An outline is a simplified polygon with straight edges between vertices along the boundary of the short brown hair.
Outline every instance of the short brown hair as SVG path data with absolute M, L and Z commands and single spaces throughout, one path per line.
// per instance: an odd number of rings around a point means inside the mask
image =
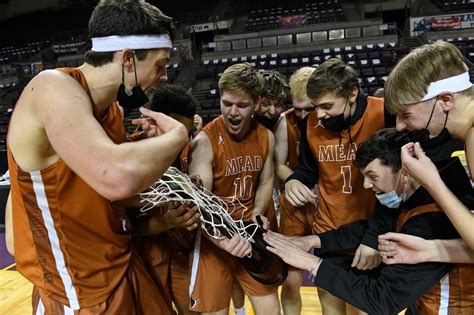
M 114 35 L 122 36 L 127 35 L 154 35 L 169 34 L 172 40 L 174 37 L 174 27 L 172 19 L 164 14 L 156 7 L 143 0 L 101 0 L 95 8 L 89 20 L 89 37 L 104 37 Z M 111 62 L 113 58 L 114 52 L 98 52 L 88 51 L 85 55 L 85 62 L 97 67 Z M 135 55 L 139 61 L 146 58 L 148 50 L 135 50 Z
M 220 96 L 226 91 L 231 92 L 245 93 L 249 95 L 254 101 L 262 94 L 263 90 L 264 82 L 262 76 L 248 63 L 242 63 L 238 64 L 235 64 L 227 68 L 222 75 L 219 81 Z
M 426 95 L 428 87 L 430 83 L 466 72 L 468 69 L 464 61 L 463 56 L 457 47 L 450 43 L 442 41 L 438 41 L 432 44 L 427 44 L 413 50 L 400 61 L 391 72 L 384 86 L 385 99 L 385 103 L 389 111 L 395 114 L 403 113 L 409 104 L 413 104 L 419 102 Z M 472 89 L 466 92 L 471 93 Z
M 318 98 L 329 92 L 335 93 L 337 96 L 344 97 L 348 97 L 355 88 L 359 89 L 359 80 L 357 72 L 350 66 L 346 64 L 341 60 L 336 58 L 331 58 L 322 63 L 312 74 L 308 80 L 307 89 L 307 96 L 312 99 Z

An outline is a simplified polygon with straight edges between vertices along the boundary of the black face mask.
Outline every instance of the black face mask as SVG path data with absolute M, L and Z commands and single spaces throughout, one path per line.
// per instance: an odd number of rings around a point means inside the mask
M 124 83 L 124 69 L 122 64 L 122 83 L 118 90 L 117 96 L 117 100 L 121 106 L 125 109 L 130 110 L 138 108 L 146 104 L 149 100 L 142 88 L 138 85 L 137 81 L 137 77 L 136 68 L 134 64 L 134 69 L 136 84 L 132 89 L 130 93 L 127 93 Z
M 448 141 L 452 139 L 452 136 L 446 127 L 449 111 L 446 114 L 444 125 L 442 131 L 435 137 L 430 138 L 430 134 L 428 130 L 429 125 L 434 112 L 435 106 L 438 98 L 436 98 L 432 111 L 427 124 L 425 128 L 421 130 L 412 132 L 409 139 L 413 142 L 419 142 L 421 147 L 425 149 L 431 149 L 443 144 Z
M 295 116 L 296 120 L 296 126 L 300 129 L 304 127 L 304 118 L 298 117 L 300 116 Z
M 272 118 L 268 118 L 264 116 L 260 116 L 257 114 L 254 115 L 255 120 L 271 131 L 273 131 L 275 126 L 278 121 L 279 117 Z
M 322 124 L 325 128 L 335 132 L 341 132 L 341 131 L 349 128 L 351 119 L 351 115 L 349 115 L 347 119 L 344 118 L 344 114 L 349 98 L 347 98 L 346 103 L 342 112 L 342 113 L 336 116 L 324 119 L 321 120 Z

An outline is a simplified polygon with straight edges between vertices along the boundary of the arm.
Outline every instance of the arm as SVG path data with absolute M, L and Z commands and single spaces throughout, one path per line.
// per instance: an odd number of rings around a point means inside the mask
M 275 144 L 274 137 L 271 131 L 268 131 L 269 140 L 268 147 L 268 151 L 262 171 L 260 175 L 258 186 L 255 194 L 254 207 L 252 215 L 253 220 L 257 215 L 265 216 L 269 203 L 271 201 L 273 188 L 274 178 L 274 168 L 273 164 L 274 148 Z M 268 221 L 264 224 L 264 228 L 267 228 L 268 224 Z
M 202 181 L 204 187 L 210 191 L 212 191 L 213 183 L 213 152 L 211 143 L 209 138 L 205 132 L 201 132 L 194 138 L 190 148 L 190 157 L 188 173 L 190 177 L 195 177 L 199 176 Z M 239 235 L 236 235 L 230 239 L 229 238 L 225 238 L 217 240 L 208 236 L 206 232 L 202 234 L 220 248 L 230 253 L 232 256 L 243 257 L 251 252 L 251 245 Z
M 5 238 L 7 251 L 9 252 L 11 256 L 14 256 L 14 245 L 13 230 L 12 213 L 11 196 L 11 192 L 10 192 L 7 199 L 5 210 Z
M 266 233 L 264 239 L 269 245 L 268 250 L 279 256 L 287 263 L 297 268 L 310 271 L 315 277 L 315 285 L 322 288 L 362 310 L 372 314 L 391 314 L 399 312 L 428 290 L 453 267 L 447 264 L 421 264 L 408 267 L 401 265 L 386 266 L 382 271 L 380 276 L 375 279 L 354 274 L 315 256 L 302 250 L 290 242 Z
M 29 83 L 27 93 L 23 96 L 31 102 L 18 105 L 28 106 L 28 117 L 32 125 L 26 135 L 22 136 L 22 131 L 17 128 L 9 138 L 13 144 L 11 148 L 17 162 L 24 171 L 40 169 L 55 162 L 60 158 L 77 174 L 99 193 L 110 200 L 124 199 L 142 191 L 155 182 L 166 170 L 187 142 L 187 133 L 184 126 L 173 119 L 162 114 L 143 109 L 141 109 L 142 114 L 155 122 L 161 130 L 163 135 L 134 143 L 125 143 L 117 144 L 111 140 L 94 116 L 89 97 L 78 83 L 66 74 L 53 70 L 42 72 Z M 43 165 L 38 165 L 38 158 L 42 159 Z M 14 121 L 18 126 L 22 121 Z
M 294 173 L 287 178 L 285 184 L 285 196 L 292 206 L 298 207 L 303 206 L 309 202 L 317 205 L 317 195 L 313 193 L 309 187 L 313 187 L 318 179 L 318 166 L 307 141 L 306 130 L 307 119 L 308 115 L 305 119 L 301 132 L 300 142 L 299 163 L 297 168 Z
M 285 181 L 289 176 L 293 174 L 293 170 L 289 168 L 287 164 L 288 156 L 288 146 L 287 127 L 286 116 L 282 115 L 275 134 L 275 160 L 276 174 L 280 180 Z
M 461 239 L 443 240 L 426 240 L 420 237 L 406 234 L 392 233 L 389 233 L 379 236 L 379 248 L 380 252 L 383 257 L 383 262 L 388 265 L 393 264 L 416 264 L 424 262 L 468 263 L 474 263 L 474 250 L 470 249 L 466 242 Z
M 474 250 L 474 231 L 472 227 L 474 226 L 474 216 L 448 188 L 442 180 L 435 166 L 425 154 L 418 143 L 410 143 L 402 147 L 401 153 L 403 168 L 423 186 L 437 203 L 444 211 L 461 236 L 470 248 Z

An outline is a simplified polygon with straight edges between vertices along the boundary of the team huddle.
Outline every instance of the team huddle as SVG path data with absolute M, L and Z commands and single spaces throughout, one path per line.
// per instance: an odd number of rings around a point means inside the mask
M 197 115 L 198 101 L 179 85 L 163 84 L 174 33 L 172 20 L 146 1 L 103 1 L 97 5 L 88 23 L 92 46 L 82 66 L 43 71 L 26 86 L 13 111 L 8 134 L 8 154 L 11 188 L 11 226 L 17 270 L 34 284 L 32 314 L 228 314 L 231 302 L 237 314 L 244 314 L 244 296 L 248 297 L 256 314 L 301 314 L 302 306 L 300 291 L 306 270 L 316 284 L 323 314 L 397 314 L 407 308 L 406 314 L 472 314 L 474 310 L 474 199 L 474 92 L 463 56 L 454 45 L 441 41 L 414 49 L 393 68 L 384 88 L 384 97 L 368 96 L 360 87 L 358 73 L 338 58 L 328 59 L 317 68 L 304 67 L 295 71 L 288 79 L 275 70 L 257 70 L 248 63 L 230 65 L 219 78 L 220 115 L 202 127 Z M 231 221 L 259 227 L 260 242 L 239 233 L 226 234 L 201 223 L 223 220 L 211 212 L 204 215 L 200 207 L 207 199 L 161 202 L 143 212 L 143 197 L 172 165 L 222 201 Z M 123 122 L 123 109 L 139 108 L 143 118 L 135 119 L 136 133 L 126 134 Z M 258 259 L 257 242 L 273 266 L 257 272 L 266 259 Z M 464 150 L 466 166 L 452 153 Z M 277 284 L 264 283 L 270 276 L 279 279 Z M 144 91 L 155 90 L 150 101 Z

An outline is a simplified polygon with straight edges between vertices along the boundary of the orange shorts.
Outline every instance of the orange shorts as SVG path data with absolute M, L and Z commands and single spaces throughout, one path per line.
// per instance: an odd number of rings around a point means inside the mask
M 213 312 L 229 308 L 232 292 L 232 282 L 235 276 L 247 296 L 267 296 L 277 293 L 277 288 L 264 285 L 253 278 L 241 265 L 236 258 L 216 246 L 207 239 L 204 235 L 200 235 L 196 240 L 194 251 L 191 256 L 192 261 L 191 278 L 192 293 L 191 298 L 190 310 L 197 312 Z
M 313 204 L 308 204 L 304 206 L 300 207 L 295 207 L 290 204 L 285 197 L 284 191 L 281 195 L 280 200 L 281 215 L 280 220 L 280 232 L 285 235 L 292 236 L 298 236 L 311 235 L 316 233 L 315 229 L 316 225 L 317 210 Z
M 189 305 L 190 301 L 189 294 L 190 273 L 189 264 L 189 253 L 184 251 L 177 251 L 172 253 L 171 260 L 171 287 L 172 299 L 174 303 L 181 305 Z
M 112 291 L 106 300 L 94 306 L 73 310 L 52 298 L 45 290 L 35 286 L 32 293 L 33 314 L 42 314 L 55 315 L 70 314 L 81 315 L 104 314 L 123 314 L 134 315 L 147 314 L 151 315 L 158 314 L 173 314 L 173 311 L 165 301 L 161 293 L 146 270 L 145 266 L 138 255 L 133 252 L 129 267 L 122 280 Z

